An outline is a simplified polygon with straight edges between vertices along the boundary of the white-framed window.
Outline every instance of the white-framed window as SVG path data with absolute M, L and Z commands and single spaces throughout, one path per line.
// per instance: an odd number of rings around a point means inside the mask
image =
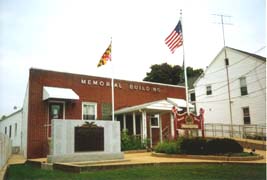
M 238 80 L 240 80 L 240 86 L 241 96 L 247 95 L 248 93 L 247 88 L 246 77 L 242 77 Z
M 83 102 L 82 105 L 82 119 L 85 120 L 96 120 L 97 118 L 97 103 L 91 102 Z
M 12 136 L 12 125 L 10 125 L 9 128 L 9 138 L 13 137 Z
M 159 128 L 159 114 L 155 114 L 157 115 L 151 115 L 150 119 L 151 123 L 151 128 Z
M 212 87 L 213 86 L 210 85 L 206 86 L 206 95 L 212 95 Z
M 15 123 L 15 130 L 14 135 L 16 138 L 17 134 L 17 123 Z
M 243 116 L 244 124 L 251 124 L 250 114 L 249 109 L 249 107 L 244 107 L 242 108 L 243 112 Z

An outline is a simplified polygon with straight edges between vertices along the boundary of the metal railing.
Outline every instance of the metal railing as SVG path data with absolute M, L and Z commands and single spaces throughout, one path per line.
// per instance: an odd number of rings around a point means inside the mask
M 205 132 L 206 136 L 217 137 L 229 137 L 244 138 L 260 140 L 266 140 L 266 125 L 232 125 L 232 129 L 230 124 L 219 124 L 207 123 L 209 124 L 204 124 Z

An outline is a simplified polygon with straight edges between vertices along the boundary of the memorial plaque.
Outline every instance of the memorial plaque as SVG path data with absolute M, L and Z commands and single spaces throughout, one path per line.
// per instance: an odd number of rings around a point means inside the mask
M 104 151 L 104 128 L 102 127 L 75 127 L 75 152 L 81 152 L 100 151 Z

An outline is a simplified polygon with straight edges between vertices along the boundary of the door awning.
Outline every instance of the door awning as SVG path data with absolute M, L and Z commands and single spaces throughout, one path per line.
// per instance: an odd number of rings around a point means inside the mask
M 123 108 L 115 111 L 115 114 L 120 114 L 132 112 L 138 111 L 145 110 L 149 112 L 155 112 L 160 113 L 167 112 L 171 112 L 173 106 L 175 106 L 179 109 L 177 110 L 182 110 L 181 107 L 184 108 L 186 107 L 186 101 L 182 99 L 171 98 L 167 98 L 167 99 L 160 100 L 146 103 L 144 104 L 128 107 Z M 189 108 L 193 108 L 194 106 L 191 104 L 189 104 Z
M 71 89 L 70 88 L 66 88 L 50 87 L 44 86 L 43 89 L 43 100 L 53 99 L 57 99 L 74 100 L 79 100 L 79 96 Z

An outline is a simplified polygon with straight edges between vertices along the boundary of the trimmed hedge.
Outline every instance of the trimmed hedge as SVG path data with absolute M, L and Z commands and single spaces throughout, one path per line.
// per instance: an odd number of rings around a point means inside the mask
M 230 139 L 226 138 L 222 139 L 213 139 L 209 140 L 202 138 L 196 137 L 198 138 L 180 138 L 176 141 L 172 141 L 160 143 L 155 147 L 155 152 L 161 153 L 174 154 L 188 154 L 195 155 L 214 154 L 224 154 L 235 153 L 239 153 L 243 152 L 243 148 L 237 141 Z
M 196 138 L 187 138 L 182 141 L 180 147 L 182 153 L 187 154 L 197 155 L 200 154 L 206 154 L 205 150 L 207 141 L 203 138 L 198 138 L 198 137 Z
M 235 153 L 239 153 L 243 152 L 243 147 L 236 141 L 232 139 L 224 138 L 225 139 L 221 139 L 215 138 L 217 139 L 212 139 L 208 141 L 207 140 L 206 147 L 206 153 L 209 154 L 218 154 Z

